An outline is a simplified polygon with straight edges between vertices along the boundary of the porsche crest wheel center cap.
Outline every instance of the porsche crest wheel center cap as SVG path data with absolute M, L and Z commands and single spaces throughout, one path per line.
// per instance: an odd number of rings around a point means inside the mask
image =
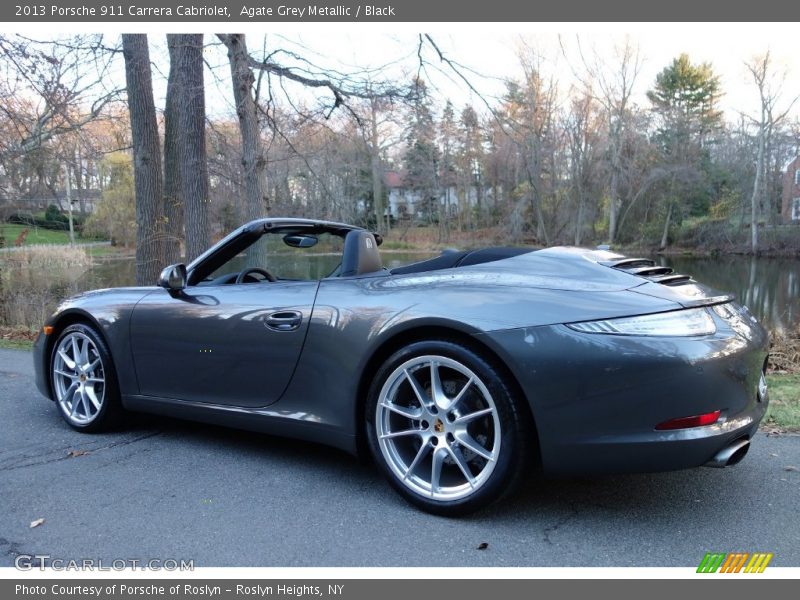
M 434 426 L 434 430 L 438 433 L 442 433 L 444 430 L 444 424 L 441 420 L 437 418 L 435 423 Z

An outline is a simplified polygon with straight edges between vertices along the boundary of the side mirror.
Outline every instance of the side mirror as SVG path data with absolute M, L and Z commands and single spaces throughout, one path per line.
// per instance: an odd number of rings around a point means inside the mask
M 186 286 L 187 275 L 186 266 L 183 264 L 176 264 L 166 267 L 161 273 L 158 280 L 158 286 L 167 289 L 170 293 L 182 291 Z

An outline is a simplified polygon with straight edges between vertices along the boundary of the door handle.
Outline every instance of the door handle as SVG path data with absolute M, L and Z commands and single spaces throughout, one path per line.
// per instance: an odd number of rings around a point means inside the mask
M 301 325 L 302 319 L 302 313 L 295 311 L 281 311 L 272 313 L 265 318 L 265 325 L 270 329 L 277 331 L 292 331 L 297 329 Z

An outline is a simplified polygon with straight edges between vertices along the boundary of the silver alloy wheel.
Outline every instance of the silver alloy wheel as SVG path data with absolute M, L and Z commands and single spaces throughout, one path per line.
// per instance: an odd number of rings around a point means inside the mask
M 375 420 L 378 443 L 386 463 L 400 482 L 419 495 L 439 501 L 453 501 L 471 495 L 486 483 L 495 467 L 501 446 L 501 430 L 496 406 L 486 386 L 476 374 L 460 362 L 443 356 L 427 355 L 413 358 L 397 367 L 386 380 L 378 398 Z
M 56 399 L 68 420 L 77 425 L 87 425 L 95 419 L 103 406 L 106 386 L 104 367 L 95 343 L 85 334 L 78 332 L 72 332 L 60 340 L 56 349 L 52 363 L 52 378 Z

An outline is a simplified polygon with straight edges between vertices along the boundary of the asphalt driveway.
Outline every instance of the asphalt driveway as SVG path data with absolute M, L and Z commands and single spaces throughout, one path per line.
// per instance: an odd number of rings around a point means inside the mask
M 60 558 L 145 559 L 190 558 L 201 566 L 696 566 L 707 551 L 774 552 L 773 566 L 800 566 L 800 436 L 758 436 L 742 464 L 725 470 L 705 469 L 660 474 L 555 480 L 533 479 L 517 497 L 460 521 L 431 516 L 411 508 L 384 483 L 374 467 L 324 447 L 198 424 L 136 416 L 125 431 L 94 436 L 73 432 L 34 387 L 30 353 L 0 349 L 0 566 L 12 566 L 16 554 L 46 554 Z M 42 517 L 45 523 L 30 529 L 31 522 Z

